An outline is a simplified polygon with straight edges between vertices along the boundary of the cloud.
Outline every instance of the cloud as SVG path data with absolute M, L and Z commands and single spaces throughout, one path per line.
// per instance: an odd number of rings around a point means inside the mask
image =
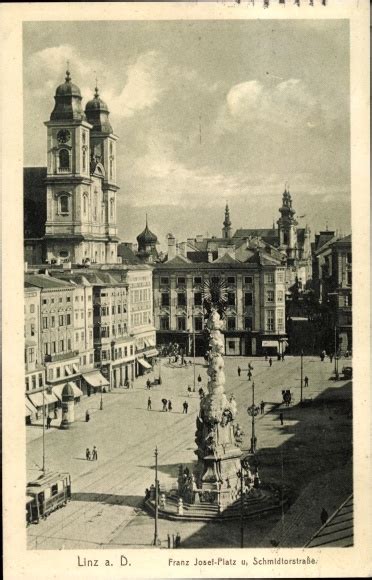
M 257 80 L 250 80 L 232 86 L 226 96 L 226 101 L 221 108 L 217 121 L 218 132 L 235 131 L 246 125 L 251 125 L 258 129 L 262 127 L 274 126 L 291 129 L 296 128 L 315 127 L 319 118 L 320 110 L 320 104 L 312 93 L 300 79 L 291 78 L 274 85 L 264 84 Z

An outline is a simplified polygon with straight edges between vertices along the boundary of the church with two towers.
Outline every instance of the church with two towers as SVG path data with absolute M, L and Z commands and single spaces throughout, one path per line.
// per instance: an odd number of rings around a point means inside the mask
M 72 82 L 70 73 L 67 69 L 65 80 L 56 90 L 54 107 L 49 120 L 45 122 L 47 130 L 47 168 L 24 168 L 25 234 L 25 260 L 30 264 L 69 262 L 73 264 L 118 264 L 117 249 L 118 242 L 117 227 L 117 195 L 119 189 L 116 178 L 116 145 L 118 139 L 111 126 L 107 104 L 101 99 L 97 86 L 93 97 L 83 109 L 80 89 Z

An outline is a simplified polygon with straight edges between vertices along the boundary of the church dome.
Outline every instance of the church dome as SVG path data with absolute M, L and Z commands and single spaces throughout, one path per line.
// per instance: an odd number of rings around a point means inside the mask
M 55 105 L 50 118 L 52 120 L 81 120 L 86 119 L 81 105 L 82 97 L 79 87 L 71 82 L 70 72 L 67 69 L 66 73 L 65 82 L 59 85 L 56 90 L 55 97 Z
M 109 120 L 109 110 L 107 104 L 100 98 L 98 89 L 96 86 L 94 98 L 89 101 L 86 105 L 85 110 L 86 117 L 89 123 L 93 125 L 93 129 L 91 130 L 107 134 L 112 134 L 113 132 L 112 127 Z
M 141 233 L 136 237 L 139 247 L 146 245 L 152 244 L 153 245 L 158 243 L 158 239 L 156 235 L 150 231 L 148 225 L 147 220 L 147 216 L 146 219 L 146 226 L 142 233 Z

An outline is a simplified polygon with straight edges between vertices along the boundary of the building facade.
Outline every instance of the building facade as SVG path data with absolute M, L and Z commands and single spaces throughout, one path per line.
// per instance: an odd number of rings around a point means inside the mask
M 324 244 L 319 244 L 314 253 L 315 275 L 314 283 L 319 301 L 324 305 L 328 305 L 329 309 L 328 323 L 331 331 L 335 329 L 337 348 L 340 352 L 352 351 L 352 244 L 351 235 L 340 237 L 331 232 Z
M 225 287 L 227 296 L 227 306 L 225 314 L 225 350 L 227 355 L 257 355 L 266 352 L 281 352 L 285 346 L 285 268 L 280 262 L 274 260 L 260 252 L 252 252 L 249 262 L 242 263 L 227 254 L 211 262 L 194 262 L 182 256 L 178 256 L 166 262 L 156 265 L 154 269 L 154 311 L 158 346 L 176 342 L 190 355 L 193 351 L 193 342 L 195 338 L 195 350 L 198 355 L 204 355 L 206 351 L 204 333 L 205 323 L 203 309 L 203 296 L 205 285 L 208 281 L 216 280 Z

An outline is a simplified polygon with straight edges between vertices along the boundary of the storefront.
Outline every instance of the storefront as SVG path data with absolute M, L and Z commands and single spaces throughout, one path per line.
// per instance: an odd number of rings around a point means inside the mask
M 55 394 L 49 388 L 35 393 L 28 393 L 28 397 L 34 407 L 36 408 L 37 412 L 35 418 L 38 419 L 40 414 L 42 415 L 43 411 L 43 407 L 45 406 L 45 412 L 46 416 L 53 412 L 57 409 L 59 405 L 59 401 Z
M 96 392 L 100 392 L 109 388 L 109 381 L 103 375 L 100 371 L 96 370 L 86 373 L 82 374 L 82 387 L 84 392 L 89 396 L 96 393 Z
M 152 365 L 145 359 L 143 355 L 141 357 L 137 358 L 136 365 L 136 376 L 142 376 L 146 373 L 150 372 L 152 369 Z
M 37 419 L 38 412 L 37 409 L 26 396 L 25 399 L 25 410 L 26 424 L 30 425 L 33 421 Z

